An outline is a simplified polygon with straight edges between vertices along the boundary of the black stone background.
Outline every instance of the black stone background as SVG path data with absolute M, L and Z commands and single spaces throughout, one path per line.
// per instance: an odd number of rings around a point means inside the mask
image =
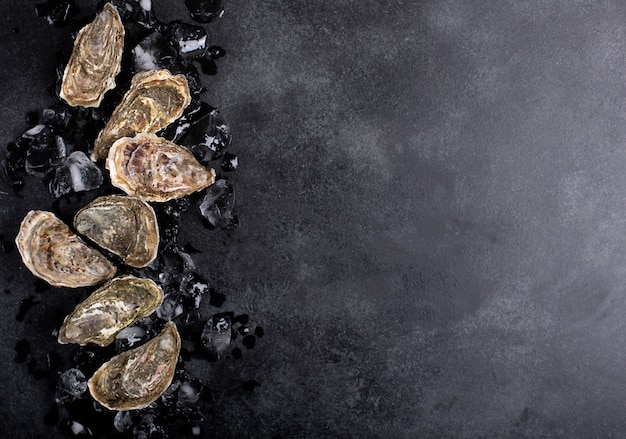
M 233 233 L 205 231 L 193 214 L 186 215 L 181 239 L 204 251 L 195 256 L 201 271 L 230 299 L 224 307 L 247 313 L 265 329 L 265 336 L 240 359 L 196 366 L 214 390 L 215 410 L 209 418 L 208 437 L 297 438 L 625 437 L 626 433 L 626 178 L 625 119 L 626 3 L 621 1 L 519 0 L 227 1 L 225 17 L 210 27 L 214 42 L 228 50 L 205 96 L 231 124 L 241 165 L 234 178 L 242 227 Z M 13 361 L 15 341 L 25 337 L 53 346 L 54 318 L 42 319 L 58 305 L 72 303 L 72 291 L 35 293 L 33 278 L 14 252 L 0 254 L 0 365 L 0 431 L 7 437 L 56 437 L 42 422 L 53 392 Z M 53 79 L 54 50 L 72 46 L 68 29 L 54 29 L 33 14 L 34 1 L 0 1 L 1 140 L 10 140 L 25 128 L 24 114 L 51 104 L 47 88 Z M 29 209 L 48 209 L 52 201 L 38 181 L 30 179 L 21 199 L 0 192 L 0 230 L 10 240 L 15 236 L 20 220 Z M 160 18 L 185 18 L 183 2 L 153 1 Z M 21 323 L 15 317 L 21 300 L 31 294 L 39 300 Z M 250 392 L 242 390 L 240 383 L 253 378 L 262 384 Z M 88 11 L 96 2 L 81 2 Z

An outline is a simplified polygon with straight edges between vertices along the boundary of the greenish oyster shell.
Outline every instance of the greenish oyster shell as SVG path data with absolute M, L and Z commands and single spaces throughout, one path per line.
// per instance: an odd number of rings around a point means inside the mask
M 106 166 L 110 173 L 111 183 L 128 194 L 152 202 L 162 202 L 182 197 L 203 189 L 214 183 L 215 179 L 215 173 L 213 169 L 202 166 L 188 149 L 150 133 L 139 133 L 134 138 L 124 137 L 114 142 L 109 151 Z
M 93 398 L 105 407 L 111 410 L 131 410 L 144 408 L 159 398 L 171 383 L 175 372 L 181 345 L 181 341 L 176 326 L 173 322 L 168 322 L 160 334 L 140 347 L 121 353 L 102 365 L 88 381 L 89 390 Z
M 26 267 L 36 276 L 55 286 L 75 288 L 96 285 L 113 278 L 116 273 L 116 269 L 101 253 L 85 244 L 77 235 L 72 232 L 66 224 L 50 212 L 33 210 L 26 215 L 21 224 L 19 232 L 16 238 L 16 245 Z
M 132 79 L 130 87 L 95 140 L 91 158 L 94 161 L 107 158 L 109 149 L 114 142 L 121 137 L 132 136 L 141 132 L 147 132 L 154 133 L 166 127 L 172 122 L 180 117 L 191 101 L 191 97 L 186 77 L 182 74 L 172 75 L 169 71 L 165 70 L 148 70 L 137 73 Z
M 59 331 L 58 342 L 62 344 L 74 343 L 83 346 L 90 342 L 105 347 L 113 342 L 118 332 L 140 319 L 149 315 L 161 305 L 164 295 L 163 291 L 151 279 L 143 279 L 131 276 L 114 279 L 105 284 L 76 306 L 72 313 L 66 317 Z
M 81 235 L 85 236 L 101 247 L 119 256 L 127 264 L 134 267 L 145 267 L 156 258 L 159 244 L 159 233 L 156 215 L 152 207 L 144 201 L 138 198 L 119 195 L 112 195 L 98 198 L 79 211 L 74 218 L 74 227 Z
M 98 107 L 107 91 L 115 88 L 115 78 L 120 71 L 124 44 L 125 31 L 117 9 L 108 2 L 93 21 L 82 28 L 79 32 L 74 44 L 73 51 L 64 72 L 59 96 L 72 106 Z

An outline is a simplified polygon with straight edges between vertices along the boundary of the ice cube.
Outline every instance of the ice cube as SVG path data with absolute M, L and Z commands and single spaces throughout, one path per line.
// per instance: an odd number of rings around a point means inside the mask
M 55 396 L 55 401 L 60 404 L 70 403 L 83 396 L 87 390 L 87 380 L 82 371 L 76 368 L 71 368 L 60 375 L 57 384 Z
M 45 124 L 40 124 L 24 132 L 23 137 L 29 140 L 30 144 L 26 153 L 25 162 L 25 170 L 30 174 L 40 177 L 44 177 L 52 172 L 56 167 L 61 165 L 65 160 L 67 156 L 67 146 L 64 139 L 60 136 L 56 135 L 51 127 Z
M 190 273 L 183 278 L 181 282 L 180 291 L 187 296 L 193 299 L 195 308 L 199 308 L 202 299 L 204 295 L 209 292 L 209 285 L 206 280 L 196 273 Z
M 176 50 L 169 40 L 163 36 L 160 32 L 154 32 L 145 37 L 132 51 L 133 55 L 134 71 L 169 68 L 176 62 L 177 55 Z
M 49 187 L 50 192 L 56 199 L 72 193 L 97 189 L 103 183 L 103 177 L 100 168 L 94 163 L 81 151 L 74 151 L 67 159 L 66 163 L 57 169 L 54 177 L 51 181 Z
M 230 129 L 221 116 L 218 110 L 213 109 L 201 117 L 187 129 L 185 135 L 181 137 L 180 143 L 188 147 L 200 162 L 205 165 L 211 161 L 222 157 L 226 149 L 232 143 L 232 137 Z
M 231 172 L 236 170 L 238 166 L 238 159 L 237 155 L 230 153 L 226 152 L 223 157 L 222 164 L 221 163 L 222 170 L 226 171 L 227 172 Z
M 91 437 L 92 433 L 90 429 L 82 424 L 76 421 L 71 421 L 70 424 L 70 429 L 74 436 L 87 437 Z
M 228 228 L 236 224 L 236 217 L 233 213 L 235 198 L 234 188 L 226 179 L 220 179 L 208 188 L 205 196 L 199 207 L 202 215 L 210 227 L 219 228 Z
M 133 411 L 120 411 L 115 415 L 113 423 L 114 427 L 118 432 L 122 433 L 128 430 L 133 426 L 134 420 Z
M 183 404 L 195 404 L 200 398 L 201 393 L 204 387 L 203 383 L 197 379 L 191 380 L 187 379 L 182 380 L 178 389 L 178 401 Z
M 165 295 L 163 302 L 160 307 L 156 310 L 157 316 L 165 320 L 172 320 L 180 315 L 184 312 L 184 308 L 183 304 L 182 299 L 179 295 L 172 293 Z
M 204 28 L 199 26 L 193 25 L 178 21 L 169 24 L 169 37 L 171 42 L 177 49 L 179 54 L 183 60 L 187 61 L 204 56 L 208 46 L 208 35 Z
M 186 0 L 185 3 L 190 12 L 191 17 L 196 21 L 203 23 L 207 23 L 214 19 L 222 16 L 224 11 L 221 0 Z
M 143 328 L 139 326 L 136 325 L 125 328 L 116 335 L 115 342 L 116 351 L 120 352 L 134 347 L 139 343 L 145 340 L 147 335 L 147 331 Z
M 229 315 L 224 313 L 212 316 L 207 322 L 201 335 L 201 339 L 205 348 L 209 353 L 218 357 L 227 349 L 230 344 L 232 336 L 231 331 L 231 320 Z
M 117 9 L 121 17 L 125 21 L 130 20 L 135 22 L 146 28 L 153 28 L 157 22 L 152 8 L 152 0 L 111 0 L 111 2 Z

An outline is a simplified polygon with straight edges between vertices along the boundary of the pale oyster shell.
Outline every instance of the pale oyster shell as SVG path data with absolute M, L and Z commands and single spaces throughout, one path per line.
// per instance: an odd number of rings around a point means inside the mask
M 149 315 L 160 306 L 163 300 L 164 294 L 154 281 L 130 276 L 113 279 L 101 287 L 80 303 L 74 309 L 65 319 L 59 331 L 58 342 L 62 344 L 74 343 L 83 346 L 90 342 L 105 347 L 113 342 L 117 333 L 134 322 Z
M 137 348 L 121 353 L 102 365 L 88 381 L 89 390 L 93 398 L 105 407 L 111 410 L 130 410 L 144 408 L 159 398 L 171 383 L 175 370 L 181 345 L 181 341 L 176 326 L 173 322 L 168 322 L 162 332 L 156 337 Z
M 121 257 L 126 264 L 135 267 L 144 267 L 152 262 L 156 257 L 159 244 L 159 233 L 156 215 L 153 208 L 146 202 L 138 198 L 119 195 L 111 195 L 97 198 L 78 212 L 74 219 L 74 227 L 76 231 L 102 247 Z
M 124 28 L 117 9 L 108 2 L 93 21 L 80 30 L 74 44 L 73 52 L 65 69 L 59 96 L 72 106 L 98 107 L 107 91 L 115 88 L 115 78 L 120 71 L 124 42 Z
M 95 141 L 91 159 L 95 161 L 107 158 L 109 148 L 119 138 L 134 135 L 141 132 L 154 133 L 162 129 L 181 116 L 184 110 L 191 101 L 191 97 L 186 77 L 181 74 L 173 75 L 167 70 L 148 70 L 137 73 L 132 79 L 130 88 L 112 114 L 106 125 L 101 131 Z
M 22 221 L 19 232 L 16 238 L 16 244 L 23 261 L 27 268 L 36 276 L 55 286 L 68 287 L 72 288 L 96 285 L 112 278 L 116 274 L 116 269 L 101 253 L 85 244 L 77 235 L 70 231 L 69 227 L 52 213 L 44 211 L 30 211 Z
M 188 195 L 213 184 L 215 177 L 215 171 L 200 164 L 189 150 L 153 134 L 141 133 L 132 138 L 125 137 L 118 140 L 111 147 L 105 167 L 109 170 L 112 184 L 130 195 L 138 197 L 148 201 L 162 202 Z

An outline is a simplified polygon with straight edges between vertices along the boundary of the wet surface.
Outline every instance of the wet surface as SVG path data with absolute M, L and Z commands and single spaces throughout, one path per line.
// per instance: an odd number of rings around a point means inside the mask
M 205 384 L 200 400 L 209 407 L 201 432 L 207 437 L 596 437 L 623 436 L 626 426 L 621 407 L 626 396 L 624 383 L 626 247 L 624 84 L 626 7 L 620 2 L 519 2 L 446 0 L 414 2 L 226 2 L 224 16 L 209 23 L 209 42 L 225 49 L 216 75 L 208 77 L 203 98 L 228 121 L 239 163 L 233 178 L 240 226 L 232 230 L 207 229 L 197 209 L 182 211 L 177 243 L 192 254 L 196 270 L 212 288 L 203 302 L 216 313 L 230 312 L 234 340 L 220 358 L 213 360 L 201 345 L 183 344 L 182 354 L 190 379 L 199 378 Z M 64 437 L 53 427 L 64 415 L 53 409 L 57 375 L 71 367 L 69 361 L 49 363 L 50 352 L 65 354 L 52 335 L 64 317 L 88 292 L 42 287 L 22 265 L 16 251 L 0 252 L 1 316 L 0 431 L 16 437 Z M 47 89 L 55 80 L 56 50 L 70 51 L 72 26 L 56 28 L 34 14 L 35 1 L 17 9 L 12 2 L 0 2 L 3 64 L 0 137 L 7 143 L 26 129 L 25 114 L 55 105 Z M 73 212 L 96 197 L 88 191 L 80 200 L 56 202 L 38 178 L 26 175 L 18 193 L 9 186 L 1 189 L 0 231 L 8 246 L 29 209 L 52 209 L 67 221 Z M 188 9 L 153 0 L 152 7 L 172 20 L 190 21 Z M 94 7 L 79 1 L 81 14 Z M 87 370 L 98 362 L 86 358 Z M 236 320 L 249 315 L 253 324 Z

